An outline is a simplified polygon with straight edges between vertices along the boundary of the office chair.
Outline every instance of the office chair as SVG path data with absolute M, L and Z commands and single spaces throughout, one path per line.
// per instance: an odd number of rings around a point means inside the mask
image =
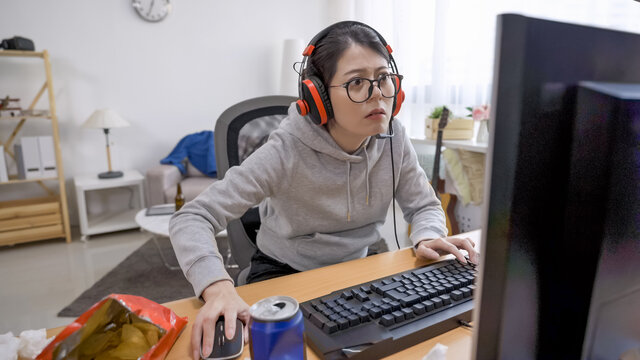
M 218 179 L 222 180 L 229 168 L 240 164 L 254 151 L 267 141 L 269 134 L 278 127 L 281 121 L 286 117 L 289 105 L 298 99 L 290 96 L 266 96 L 249 99 L 234 105 L 223 112 L 216 122 L 214 134 L 217 174 Z M 261 223 L 257 205 L 245 213 L 241 218 L 230 221 L 227 227 L 228 239 L 232 257 L 239 266 L 240 271 L 235 280 L 237 285 L 245 284 L 250 264 L 250 260 L 256 249 L 256 236 Z

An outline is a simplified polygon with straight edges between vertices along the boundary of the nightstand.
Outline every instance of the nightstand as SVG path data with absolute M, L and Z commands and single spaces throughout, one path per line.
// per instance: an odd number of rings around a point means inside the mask
M 110 179 L 99 179 L 96 174 L 74 176 L 74 182 L 78 207 L 78 211 L 80 223 L 81 240 L 86 241 L 90 235 L 112 232 L 122 230 L 138 228 L 139 226 L 135 220 L 136 213 L 141 209 L 145 208 L 144 194 L 143 187 L 144 178 L 142 174 L 136 170 L 126 170 L 122 177 Z M 87 198 L 90 192 L 102 192 L 109 191 L 117 188 L 127 188 L 131 190 L 129 205 L 114 209 L 110 206 L 105 206 L 99 213 L 89 214 L 87 207 Z

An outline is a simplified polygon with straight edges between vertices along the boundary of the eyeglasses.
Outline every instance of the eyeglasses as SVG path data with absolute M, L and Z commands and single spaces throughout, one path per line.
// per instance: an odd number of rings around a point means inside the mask
M 390 73 L 391 74 L 383 74 L 375 80 L 357 77 L 340 85 L 333 85 L 328 87 L 342 87 L 346 89 L 349 99 L 356 103 L 361 103 L 367 101 L 372 96 L 374 83 L 375 82 L 383 97 L 388 98 L 392 98 L 398 93 L 403 76 L 402 75 Z

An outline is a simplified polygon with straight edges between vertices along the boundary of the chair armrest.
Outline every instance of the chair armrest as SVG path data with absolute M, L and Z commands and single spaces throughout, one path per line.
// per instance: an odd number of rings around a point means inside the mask
M 151 168 L 146 172 L 147 192 L 148 192 L 149 206 L 163 204 L 166 202 L 164 198 L 164 190 L 170 187 L 174 187 L 183 179 L 182 175 L 176 166 L 161 164 Z

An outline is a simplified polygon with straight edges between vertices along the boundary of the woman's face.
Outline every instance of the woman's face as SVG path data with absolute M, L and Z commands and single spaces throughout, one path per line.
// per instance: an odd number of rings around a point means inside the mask
M 329 122 L 329 131 L 336 140 L 349 141 L 348 139 L 359 140 L 358 147 L 366 137 L 387 132 L 394 98 L 386 98 L 382 96 L 379 88 L 375 82 L 371 97 L 363 103 L 354 103 L 347 94 L 347 90 L 343 87 L 330 87 L 328 91 L 334 113 L 334 120 Z M 333 86 L 340 85 L 357 77 L 371 79 L 376 79 L 382 74 L 391 73 L 386 59 L 371 49 L 357 44 L 353 45 L 344 51 L 337 64 L 336 73 L 328 85 Z

